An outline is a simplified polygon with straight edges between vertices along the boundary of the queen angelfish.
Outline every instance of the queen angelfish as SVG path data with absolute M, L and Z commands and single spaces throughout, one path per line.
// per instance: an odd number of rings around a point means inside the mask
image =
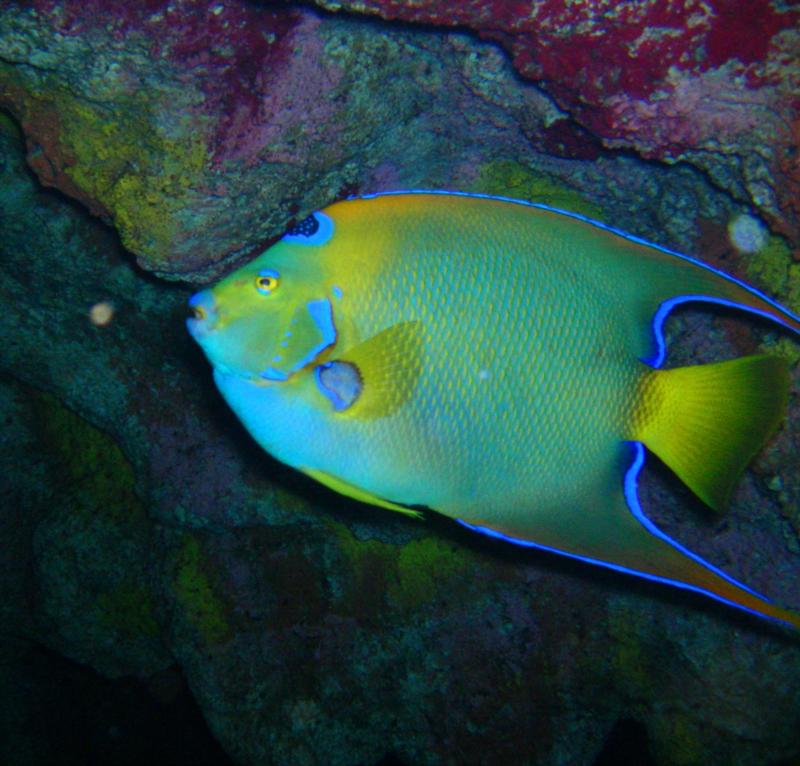
M 700 262 L 570 213 L 518 201 L 457 193 L 404 192 L 341 201 L 309 217 L 255 259 L 191 299 L 190 331 L 210 360 L 219 390 L 257 442 L 275 457 L 341 493 L 378 506 L 417 515 L 420 507 L 439 512 L 483 533 L 697 591 L 737 607 L 800 628 L 800 616 L 770 602 L 665 535 L 644 515 L 637 498 L 637 478 L 648 451 L 657 454 L 707 506 L 722 509 L 744 468 L 779 425 L 786 410 L 790 381 L 786 361 L 761 354 L 718 363 L 665 369 L 664 320 L 674 306 L 693 300 L 743 309 L 800 334 L 800 318 L 751 287 Z

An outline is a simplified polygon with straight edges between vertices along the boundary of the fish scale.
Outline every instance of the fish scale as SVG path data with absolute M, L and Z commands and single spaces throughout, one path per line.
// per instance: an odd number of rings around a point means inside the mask
M 790 383 L 785 361 L 760 356 L 666 371 L 663 323 L 670 310 L 686 301 L 703 301 L 746 310 L 800 334 L 800 318 L 756 290 L 704 264 L 572 214 L 511 200 L 447 193 L 397 193 L 339 202 L 312 216 L 253 261 L 189 302 L 196 314 L 188 327 L 211 361 L 219 390 L 259 444 L 279 459 L 352 498 L 408 514 L 410 506 L 426 506 L 483 533 L 526 546 L 538 547 L 698 592 L 759 615 L 800 627 L 799 616 L 765 599 L 667 537 L 649 521 L 639 505 L 636 483 L 648 450 L 660 456 L 696 494 L 713 508 L 722 508 L 744 467 L 781 423 Z M 339 379 L 348 383 L 338 393 L 326 387 Z
M 403 465 L 405 479 L 424 487 L 425 496 L 411 496 L 412 503 L 429 504 L 432 496 L 437 508 L 479 509 L 483 519 L 508 511 L 509 502 L 533 512 L 530 487 L 535 486 L 539 508 L 564 502 L 584 480 L 580 475 L 564 480 L 563 467 L 571 463 L 596 474 L 598 456 L 604 453 L 607 468 L 616 460 L 611 447 L 623 437 L 623 417 L 628 404 L 623 378 L 634 375 L 634 359 L 625 366 L 606 365 L 603 377 L 589 380 L 585 367 L 608 326 L 603 313 L 586 299 L 594 288 L 579 274 L 564 275 L 543 268 L 525 255 L 524 242 L 514 229 L 485 231 L 442 248 L 436 245 L 436 223 L 428 241 L 407 237 L 383 247 L 378 280 L 366 268 L 345 292 L 346 307 L 364 320 L 359 338 L 373 335 L 399 320 L 418 319 L 424 327 L 426 355 L 417 389 L 401 413 L 390 419 L 369 423 L 348 422 L 353 445 L 369 443 L 389 469 Z M 566 301 L 585 310 L 569 312 L 564 316 L 537 308 L 548 305 L 566 281 Z M 587 408 L 599 408 L 609 417 L 588 430 L 581 414 Z M 564 412 L 557 408 L 531 406 L 535 402 L 577 399 L 581 405 Z M 370 487 L 381 472 L 366 463 L 357 484 Z M 558 368 L 563 359 L 572 363 L 568 377 Z M 505 310 L 485 312 L 490 298 Z M 449 304 L 456 304 L 457 321 L 451 321 Z M 507 484 L 507 492 L 498 494 L 497 481 Z M 495 435 L 498 429 L 509 437 L 498 443 Z M 452 226 L 447 216 L 441 216 L 439 226 Z M 349 339 L 342 337 L 336 342 L 346 348 Z M 491 256 L 498 252 L 507 254 L 493 262 Z M 405 287 L 410 283 L 418 287 L 413 293 Z M 481 379 L 480 370 L 486 370 L 489 378 Z

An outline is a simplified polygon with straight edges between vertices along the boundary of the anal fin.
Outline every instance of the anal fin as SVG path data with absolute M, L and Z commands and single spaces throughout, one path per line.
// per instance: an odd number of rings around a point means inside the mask
M 664 534 L 643 515 L 637 496 L 637 478 L 644 462 L 645 448 L 640 442 L 631 442 L 634 453 L 633 461 L 625 474 L 623 486 L 611 503 L 578 514 L 566 512 L 548 519 L 534 521 L 528 530 L 523 523 L 487 527 L 478 522 L 459 521 L 474 530 L 521 545 L 541 548 L 644 578 L 695 591 L 730 605 L 766 618 L 787 624 L 800 631 L 800 615 L 774 604 L 745 585 L 738 582 Z

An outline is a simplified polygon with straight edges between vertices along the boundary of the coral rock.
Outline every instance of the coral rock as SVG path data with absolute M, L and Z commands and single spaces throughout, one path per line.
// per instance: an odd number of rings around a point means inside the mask
M 778 230 L 800 243 L 800 162 L 797 151 L 800 102 L 797 97 L 800 80 L 800 10 L 769 0 L 741 3 L 730 0 L 667 2 L 660 0 L 625 0 L 613 3 L 561 0 L 536 1 L 472 0 L 457 3 L 433 0 L 319 0 L 318 4 L 329 9 L 379 14 L 382 18 L 469 28 L 500 43 L 512 56 L 515 67 L 525 77 L 541 85 L 567 113 L 610 148 L 633 149 L 646 158 L 695 164 L 737 197 L 760 209 Z

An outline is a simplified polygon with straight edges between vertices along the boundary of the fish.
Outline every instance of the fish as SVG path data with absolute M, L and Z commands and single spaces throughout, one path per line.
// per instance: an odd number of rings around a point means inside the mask
M 416 517 L 428 510 L 440 513 L 479 533 L 694 591 L 761 617 L 800 629 L 800 615 L 754 591 L 664 533 L 643 513 L 636 484 L 648 452 L 658 457 L 711 509 L 723 510 L 745 467 L 781 425 L 791 388 L 787 361 L 762 354 L 707 364 L 668 368 L 663 323 L 675 306 L 695 301 L 740 309 L 800 335 L 800 317 L 763 293 L 709 265 L 582 216 L 536 203 L 464 192 L 383 192 L 342 200 L 308 216 L 250 262 L 191 297 L 188 330 L 205 352 L 221 395 L 258 444 L 274 457 L 349 498 Z

